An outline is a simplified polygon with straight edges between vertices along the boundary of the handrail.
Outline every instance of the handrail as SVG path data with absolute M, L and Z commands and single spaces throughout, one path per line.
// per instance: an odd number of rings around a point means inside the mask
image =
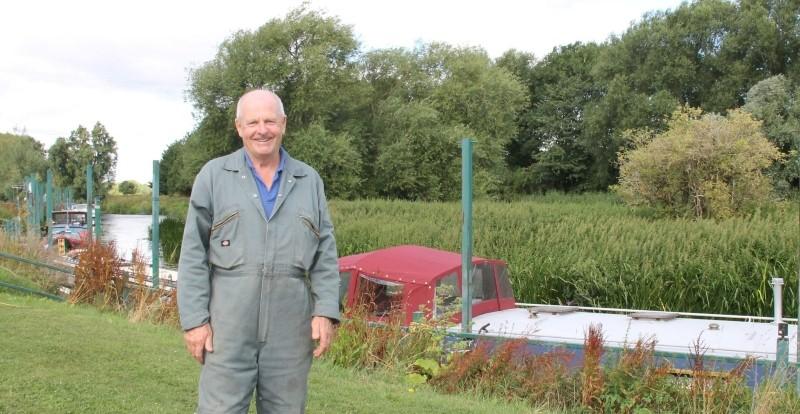
M 73 270 L 34 260 L 14 255 L 8 253 L 0 252 L 0 258 L 4 258 L 21 262 L 35 266 L 43 267 L 52 270 L 72 275 L 73 274 Z
M 667 311 L 680 316 L 702 318 L 709 318 L 728 319 L 748 321 L 765 321 L 772 322 L 774 318 L 770 317 L 750 316 L 739 315 L 717 314 L 682 312 L 677 312 Z M 636 312 L 666 312 L 664 311 L 646 310 L 615 308 L 596 307 L 576 306 L 569 306 L 565 305 L 563 306 L 581 310 L 596 312 L 633 313 Z M 554 305 L 542 304 L 516 303 L 515 306 L 523 308 L 541 306 L 552 306 Z M 784 321 L 797 323 L 798 319 L 794 318 L 783 318 Z
M 62 297 L 44 292 L 28 288 L 7 283 L 0 281 L 0 287 L 3 287 L 20 291 L 40 296 L 53 300 L 60 301 L 66 300 Z

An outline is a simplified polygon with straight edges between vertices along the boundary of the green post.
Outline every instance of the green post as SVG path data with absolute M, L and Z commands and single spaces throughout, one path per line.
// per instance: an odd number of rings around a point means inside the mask
M 159 284 L 159 258 L 160 236 L 159 220 L 160 214 L 159 191 L 159 181 L 160 177 L 159 160 L 153 160 L 152 196 L 152 220 L 151 251 L 152 273 L 152 282 L 153 288 L 158 288 Z
M 24 184 L 25 188 L 23 190 L 26 194 L 26 201 L 27 215 L 26 219 L 27 223 L 27 231 L 29 235 L 33 226 L 33 204 L 32 189 L 33 185 L 30 177 L 27 177 Z
M 462 254 L 462 310 L 461 319 L 462 333 L 471 333 L 472 317 L 472 231 L 472 141 L 469 139 L 462 139 L 462 220 L 463 224 L 462 231 L 462 244 L 461 248 Z
M 91 240 L 93 233 L 93 215 L 92 215 L 94 206 L 93 199 L 93 168 L 92 164 L 88 164 L 86 171 L 86 191 L 87 213 L 87 227 L 89 231 L 88 233 Z
M 51 169 L 48 169 L 46 179 L 46 218 L 45 218 L 47 225 L 47 246 L 49 250 L 52 246 L 52 223 L 53 201 L 54 196 L 53 187 L 53 174 Z
M 96 240 L 101 240 L 102 232 L 102 214 L 101 203 L 98 197 L 95 201 L 95 205 L 94 209 L 95 215 L 95 221 L 94 225 L 95 237 Z

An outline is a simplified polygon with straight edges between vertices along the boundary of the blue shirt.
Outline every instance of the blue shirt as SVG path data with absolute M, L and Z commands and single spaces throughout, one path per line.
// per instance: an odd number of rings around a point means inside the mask
M 284 167 L 286 156 L 285 151 L 281 146 L 279 154 L 280 159 L 278 168 L 273 176 L 272 182 L 269 190 L 254 167 L 250 158 L 246 151 L 244 151 L 246 162 L 255 180 L 264 212 L 267 218 L 271 218 L 273 209 L 279 195 L 280 181 Z

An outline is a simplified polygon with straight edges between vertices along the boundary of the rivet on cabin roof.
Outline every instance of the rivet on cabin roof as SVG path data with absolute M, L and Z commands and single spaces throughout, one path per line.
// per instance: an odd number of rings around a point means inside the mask
M 710 323 L 709 326 L 709 330 L 719 330 L 719 324 L 717 323 Z

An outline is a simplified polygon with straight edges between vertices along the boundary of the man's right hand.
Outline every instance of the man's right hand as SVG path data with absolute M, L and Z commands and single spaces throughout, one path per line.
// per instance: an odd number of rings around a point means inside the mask
M 213 334 L 210 325 L 207 323 L 184 332 L 184 340 L 188 351 L 199 363 L 203 364 L 205 352 L 213 352 Z

